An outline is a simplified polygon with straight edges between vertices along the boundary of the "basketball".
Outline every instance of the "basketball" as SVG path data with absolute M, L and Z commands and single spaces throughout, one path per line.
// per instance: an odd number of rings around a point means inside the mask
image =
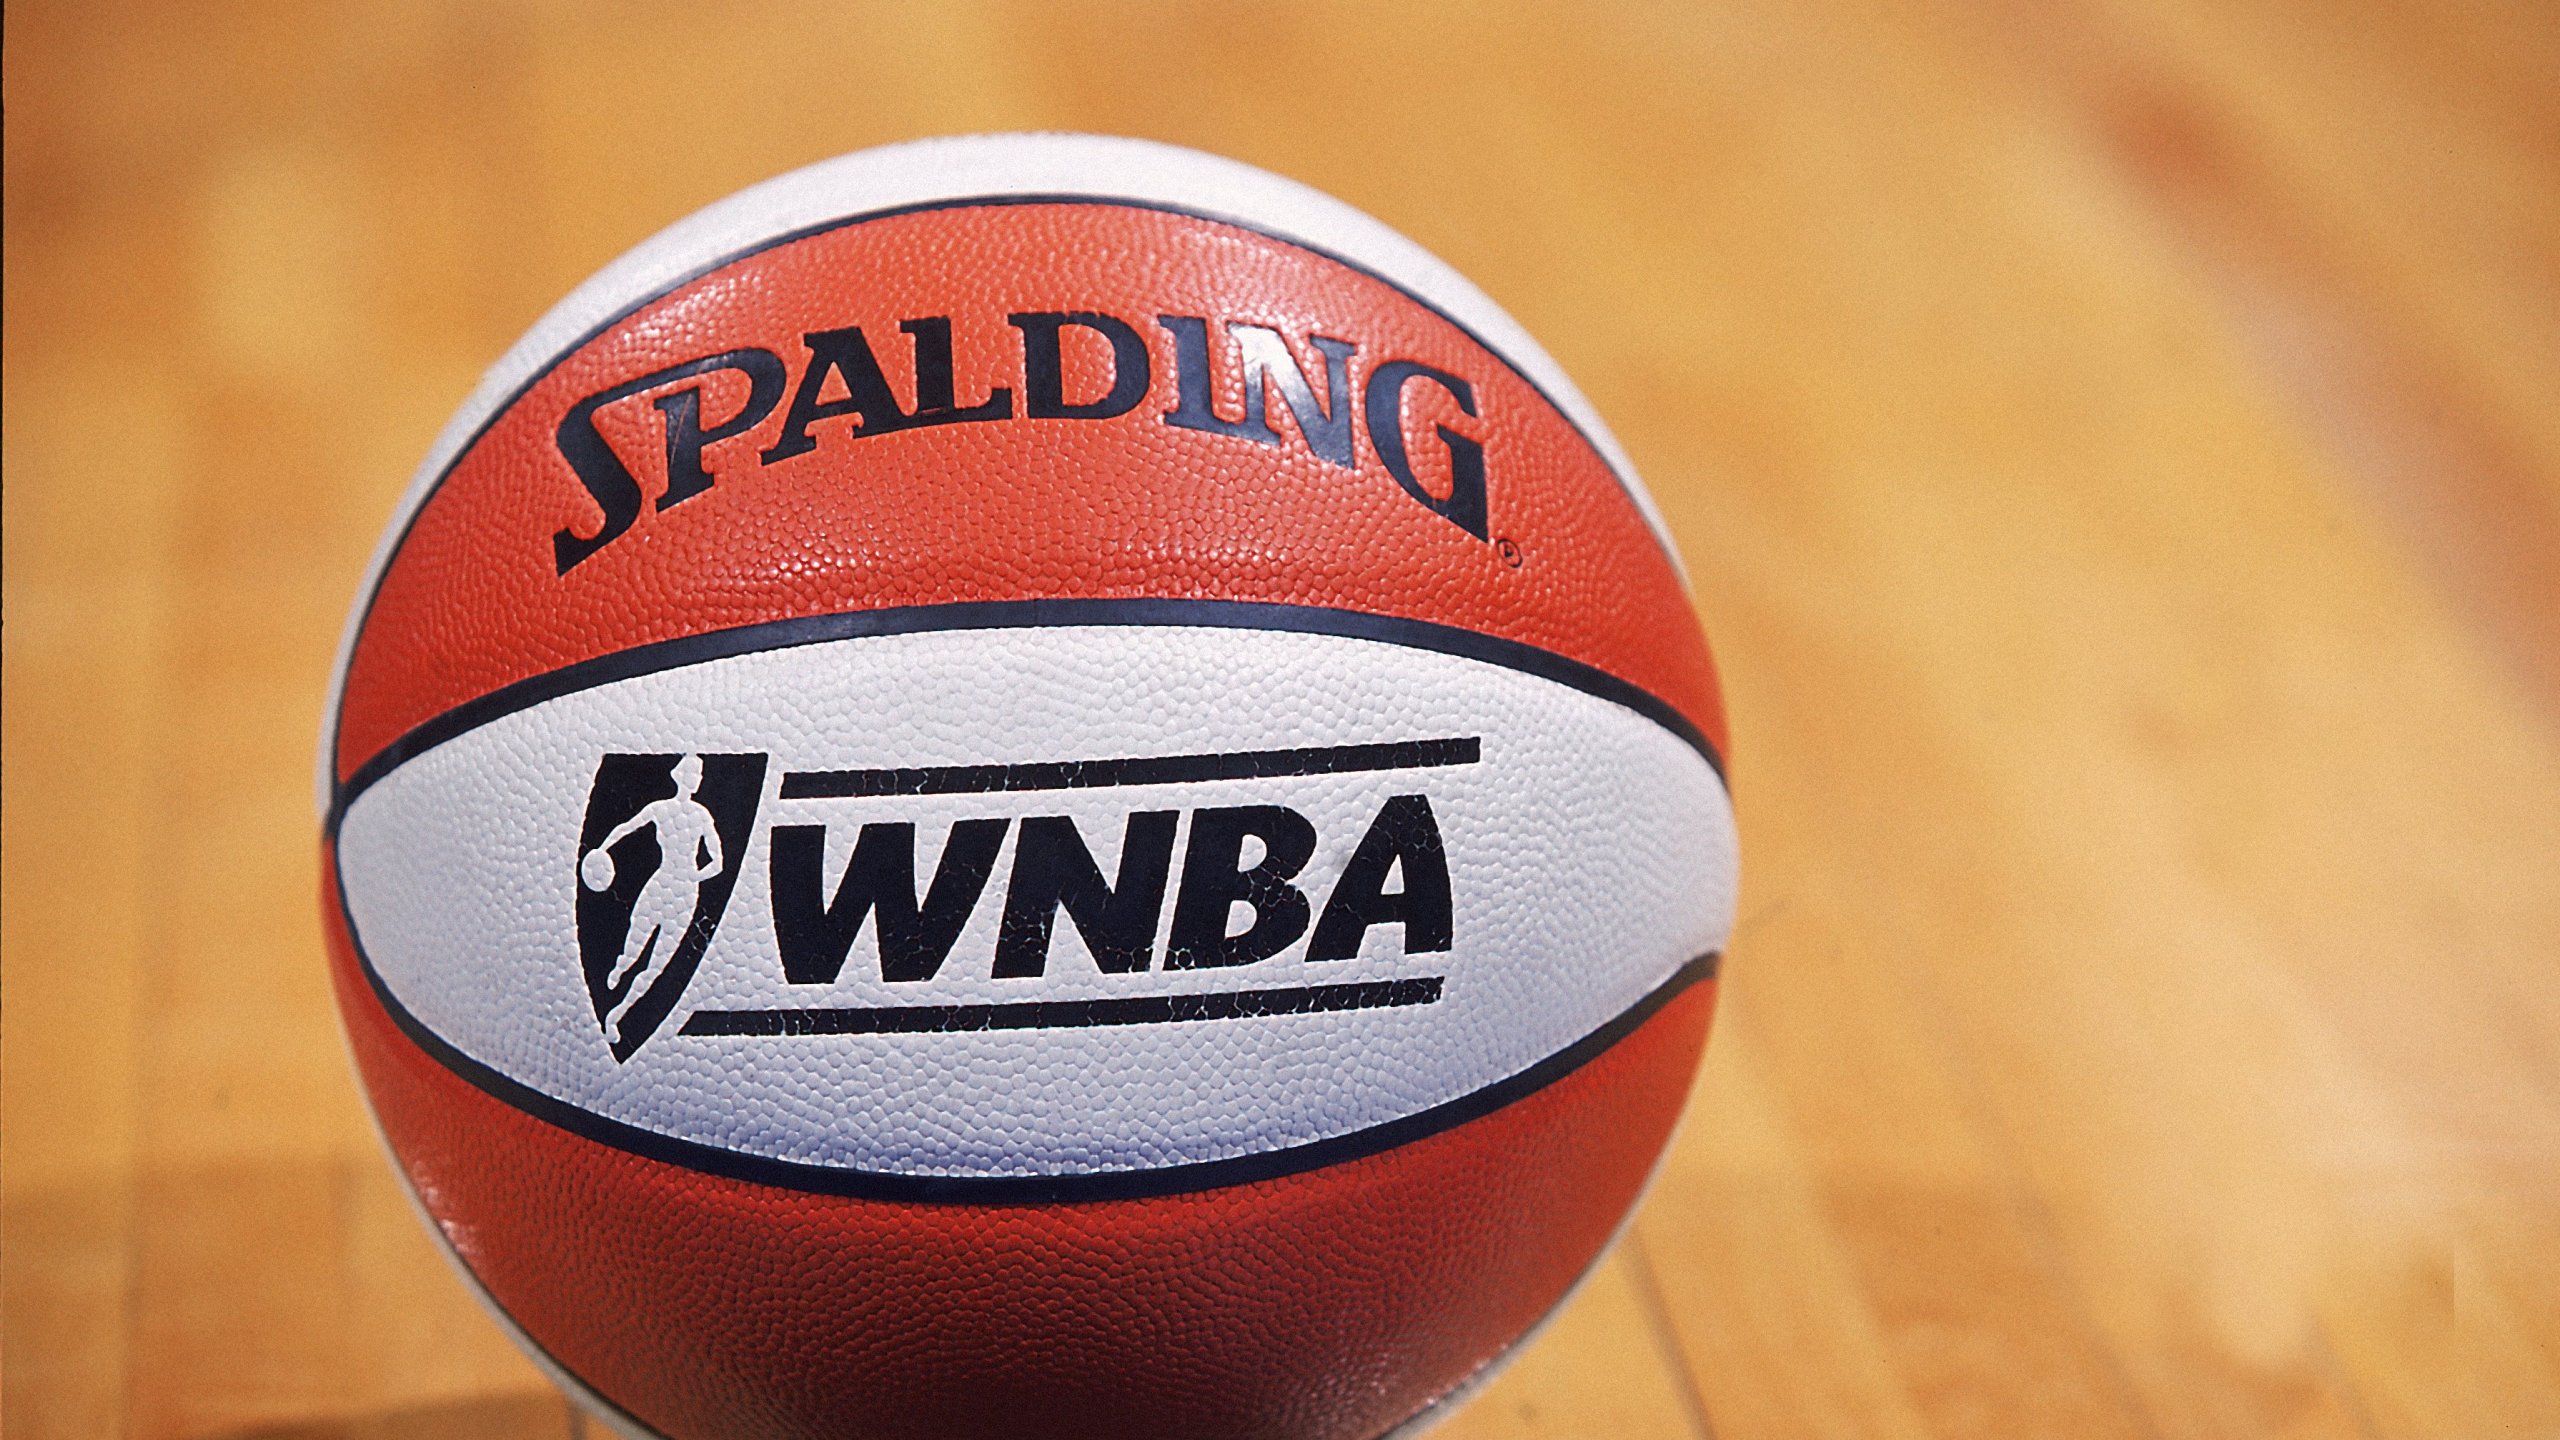
M 1558 365 L 1484 293 L 1412 242 L 1335 199 L 1236 162 L 1140 141 L 1030 134 L 929 141 L 844 156 L 745 190 L 652 237 L 569 295 L 496 364 L 433 446 L 378 549 L 342 644 L 322 742 L 323 910 L 349 1050 L 397 1169 L 458 1269 L 545 1372 L 623 1434 L 674 1437 L 1335 1437 L 1366 1440 L 1431 1424 L 1559 1305 L 1629 1215 L 1677 1120 L 1706 1038 L 1738 873 L 1719 688 L 1676 551 L 1627 457 Z

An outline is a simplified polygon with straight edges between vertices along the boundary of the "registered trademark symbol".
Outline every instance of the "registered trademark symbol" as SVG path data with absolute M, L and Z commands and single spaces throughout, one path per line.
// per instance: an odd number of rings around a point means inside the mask
M 1507 567 L 1515 569 L 1521 568 L 1526 558 L 1519 546 L 1509 537 L 1497 537 L 1494 543 L 1497 553 L 1502 561 Z

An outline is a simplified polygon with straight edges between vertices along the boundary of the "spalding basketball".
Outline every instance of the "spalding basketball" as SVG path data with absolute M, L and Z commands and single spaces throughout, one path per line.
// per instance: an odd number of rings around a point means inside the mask
M 928 142 L 846 156 L 758 186 L 675 225 L 581 286 L 500 361 L 444 432 L 387 534 L 348 629 L 324 744 L 326 915 L 347 1035 L 381 1129 L 434 1232 L 526 1350 L 621 1430 L 674 1437 L 1343 1437 L 1364 1440 L 1433 1419 L 1559 1303 L 1627 1216 L 1679 1113 L 1706 1033 L 1737 875 L 1718 688 L 1678 563 L 1629 462 L 1555 363 L 1477 288 L 1380 223 L 1292 182 L 1206 155 L 1119 139 L 1023 135 Z

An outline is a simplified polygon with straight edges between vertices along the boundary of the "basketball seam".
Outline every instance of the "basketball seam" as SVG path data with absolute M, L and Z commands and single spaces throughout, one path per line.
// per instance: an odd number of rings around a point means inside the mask
M 843 640 L 946 631 L 1086 627 L 1189 627 L 1329 635 L 1373 641 L 1478 661 L 1556 683 L 1625 708 L 1665 730 L 1697 752 L 1724 786 L 1724 762 L 1710 739 L 1670 702 L 1607 671 L 1541 647 L 1460 627 L 1374 612 L 1267 602 L 1127 596 L 1113 599 L 1048 598 L 881 608 L 801 616 L 690 634 L 638 645 L 533 675 L 459 704 L 401 734 L 361 763 L 336 787 L 323 834 L 334 838 L 350 806 L 364 792 L 417 757 L 501 718 L 586 689 L 715 660 Z

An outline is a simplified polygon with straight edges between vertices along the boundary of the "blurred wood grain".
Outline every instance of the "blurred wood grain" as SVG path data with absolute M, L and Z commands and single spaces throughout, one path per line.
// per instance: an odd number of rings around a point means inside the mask
M 1614 423 L 1678 532 L 1732 698 L 1747 891 L 1717 1035 L 1686 1126 L 1637 1225 L 1572 1306 L 1445 1433 L 1451 1436 L 2560 1436 L 2560 16 L 2541 0 L 1985 0 L 1577 6 L 74 4 L 6 10 L 5 576 L 0 1233 L 10 1437 L 562 1437 L 579 1425 L 445 1272 L 389 1178 L 346 1070 L 320 965 L 308 761 L 338 623 L 393 495 L 476 374 L 559 293 L 664 222 L 784 167 L 907 135 L 1010 127 L 1119 130 L 1228 152 L 1344 195 L 1448 257 L 1540 334 Z

